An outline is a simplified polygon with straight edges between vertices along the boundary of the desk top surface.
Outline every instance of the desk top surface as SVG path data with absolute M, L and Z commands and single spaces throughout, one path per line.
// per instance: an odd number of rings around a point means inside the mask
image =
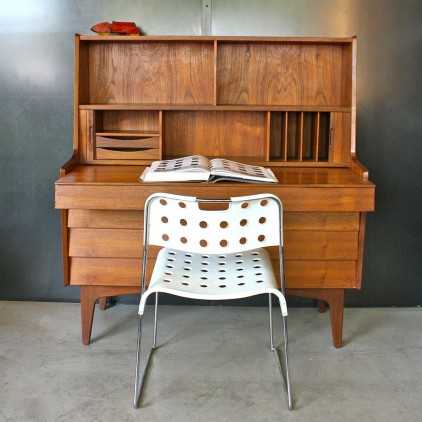
M 59 178 L 56 182 L 57 185 L 123 185 L 150 186 L 191 185 L 195 185 L 199 187 L 215 186 L 215 184 L 192 182 L 171 182 L 145 183 L 139 181 L 139 176 L 143 171 L 146 166 L 125 166 L 103 165 L 78 165 L 66 175 Z M 363 179 L 349 168 L 305 167 L 271 167 L 279 181 L 278 185 L 299 187 L 297 185 L 311 187 L 374 187 L 373 183 Z M 219 182 L 218 186 L 227 185 L 239 185 L 239 183 L 231 182 Z M 263 186 L 263 184 L 248 184 L 255 186 Z

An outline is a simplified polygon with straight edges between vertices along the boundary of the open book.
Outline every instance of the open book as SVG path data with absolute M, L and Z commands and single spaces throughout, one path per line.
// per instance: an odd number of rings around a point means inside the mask
M 225 181 L 254 182 L 262 182 L 277 183 L 277 179 L 271 170 L 260 166 L 248 165 L 224 159 L 218 158 L 208 160 L 205 156 L 195 155 L 171 160 L 155 161 L 148 167 L 144 171 L 140 178 L 143 182 L 156 182 L 167 181 L 171 182 L 196 181 L 206 181 L 210 182 Z

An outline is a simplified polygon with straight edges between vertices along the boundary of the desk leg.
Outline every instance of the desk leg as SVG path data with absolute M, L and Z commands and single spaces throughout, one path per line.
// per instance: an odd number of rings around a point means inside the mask
M 130 287 L 98 286 L 80 286 L 80 293 L 81 315 L 82 341 L 83 345 L 89 345 L 91 337 L 93 318 L 94 316 L 95 304 L 98 299 L 107 299 L 107 297 L 117 296 L 129 294 L 139 294 L 139 288 L 135 287 Z
M 344 301 L 344 289 L 287 289 L 287 294 L 290 295 L 315 299 L 326 302 L 329 306 L 333 345 L 337 348 L 343 347 L 343 339 L 342 335 L 343 327 Z

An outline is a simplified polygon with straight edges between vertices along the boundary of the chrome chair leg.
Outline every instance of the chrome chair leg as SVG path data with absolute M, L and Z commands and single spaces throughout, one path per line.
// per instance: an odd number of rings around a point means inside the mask
M 142 326 L 142 317 L 140 317 L 139 320 L 138 330 L 137 347 L 136 363 L 135 378 L 134 392 L 133 405 L 134 408 L 137 408 L 140 396 L 139 374 L 140 374 L 141 351 Z
M 293 410 L 293 404 L 291 388 L 291 387 L 288 358 L 288 340 L 287 321 L 287 317 L 282 317 L 283 326 L 284 348 L 284 355 L 286 386 L 288 402 L 288 406 L 289 410 Z
M 151 346 L 155 349 L 157 346 L 157 336 L 158 312 L 158 298 L 159 294 L 157 291 L 155 294 L 155 301 L 154 318 L 154 322 L 153 341 L 153 346 Z
M 274 346 L 273 333 L 272 312 L 272 296 L 270 292 L 268 295 L 268 299 L 269 317 L 269 323 L 270 341 L 270 347 L 271 351 L 274 351 L 275 350 Z
M 136 361 L 135 380 L 134 390 L 133 407 L 138 409 L 140 400 L 142 395 L 144 384 L 145 379 L 149 368 L 152 354 L 155 349 L 151 348 L 146 359 L 145 367 L 141 371 L 141 358 L 142 350 L 141 346 L 142 332 L 142 317 L 140 317 L 139 322 L 138 334 L 137 347 L 137 356 Z

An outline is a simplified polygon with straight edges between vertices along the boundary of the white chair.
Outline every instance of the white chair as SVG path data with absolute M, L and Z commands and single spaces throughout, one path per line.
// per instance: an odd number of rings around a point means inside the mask
M 141 280 L 141 294 L 139 308 L 139 322 L 134 403 L 134 407 L 138 407 L 146 372 L 149 366 L 151 355 L 157 344 L 157 318 L 158 296 L 161 292 L 187 298 L 207 300 L 224 300 L 241 298 L 264 294 L 269 296 L 269 309 L 270 346 L 277 356 L 287 394 L 289 410 L 293 408 L 288 362 L 287 308 L 284 295 L 283 236 L 282 203 L 276 196 L 270 194 L 236 197 L 226 200 L 200 199 L 194 197 L 157 193 L 150 196 L 146 201 L 144 211 L 143 261 Z M 153 343 L 142 372 L 140 371 L 142 326 L 142 319 L 147 299 L 153 293 L 155 297 Z M 284 340 L 284 360 L 274 346 L 271 302 L 272 294 L 278 298 L 282 317 L 282 329 Z M 145 289 L 146 269 L 149 245 L 161 245 L 148 287 Z M 269 255 L 263 247 L 278 246 L 280 262 L 280 289 L 273 272 Z M 215 204 L 227 204 L 227 208 L 216 210 L 204 209 L 203 204 Z

